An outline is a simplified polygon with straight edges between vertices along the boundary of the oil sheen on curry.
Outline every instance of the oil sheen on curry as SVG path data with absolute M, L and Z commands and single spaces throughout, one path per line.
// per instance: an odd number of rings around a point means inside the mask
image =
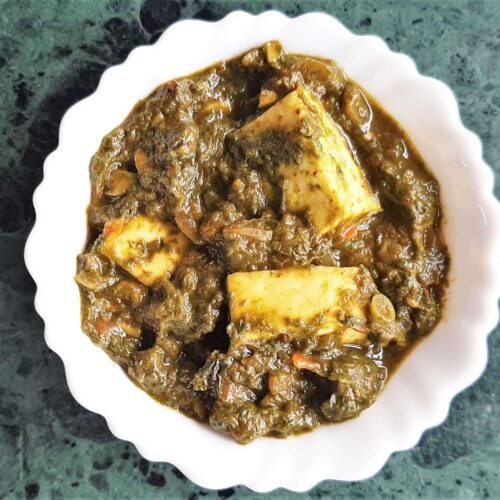
M 217 64 L 194 75 L 166 82 L 135 106 L 125 121 L 104 138 L 90 165 L 92 192 L 88 213 L 89 235 L 84 252 L 78 256 L 76 278 L 82 294 L 82 326 L 87 335 L 124 369 L 130 379 L 157 400 L 244 443 L 266 436 L 286 437 L 331 422 L 352 418 L 374 403 L 397 364 L 420 338 L 430 333 L 440 318 L 449 259 L 441 234 L 439 187 L 404 132 L 392 118 L 332 61 L 285 53 L 279 42 L 270 42 L 237 58 Z

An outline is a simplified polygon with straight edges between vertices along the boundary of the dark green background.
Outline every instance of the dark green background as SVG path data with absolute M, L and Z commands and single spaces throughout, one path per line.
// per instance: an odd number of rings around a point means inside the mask
M 23 264 L 22 253 L 26 237 L 34 221 L 31 194 L 41 179 L 43 158 L 56 147 L 59 122 L 66 108 L 94 90 L 104 69 L 123 60 L 133 46 L 153 42 L 167 25 L 180 18 L 191 17 L 214 20 L 237 8 L 257 12 L 273 7 L 292 15 L 313 10 L 328 11 L 357 33 L 374 33 L 384 38 L 391 48 L 413 56 L 422 72 L 448 82 L 457 95 L 464 123 L 482 137 L 486 160 L 500 174 L 500 87 L 500 0 L 443 0 L 269 1 L 79 0 L 0 0 L 0 419 L 0 497 L 17 498 L 107 497 L 122 498 L 254 498 L 258 496 L 242 486 L 213 493 L 193 485 L 174 467 L 142 460 L 132 445 L 112 437 L 103 418 L 85 410 L 74 401 L 67 389 L 62 362 L 43 342 L 43 323 L 32 308 L 35 288 Z M 480 381 L 456 398 L 445 424 L 427 432 L 415 449 L 395 455 L 375 478 L 359 483 L 323 482 L 304 496 L 308 498 L 415 498 L 500 497 L 500 335 L 498 328 L 489 341 L 491 353 L 488 369 Z M 268 496 L 281 498 L 298 496 L 279 489 Z

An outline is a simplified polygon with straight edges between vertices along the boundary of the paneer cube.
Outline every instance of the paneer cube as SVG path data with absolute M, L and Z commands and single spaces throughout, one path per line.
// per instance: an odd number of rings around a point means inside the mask
M 346 139 L 339 128 L 325 110 L 320 100 L 300 85 L 296 90 L 287 95 L 258 117 L 238 130 L 234 136 L 236 144 L 240 143 L 244 154 L 255 155 L 255 151 L 265 151 L 267 156 L 271 147 L 266 147 L 266 141 L 276 141 L 276 133 L 284 136 L 289 145 L 295 145 L 300 152 L 294 161 L 282 153 L 291 147 L 276 147 L 273 160 L 284 180 L 284 199 L 286 210 L 293 213 L 308 212 L 311 220 L 320 235 L 351 223 L 356 223 L 381 210 L 381 205 L 356 161 Z
M 294 336 L 336 334 L 341 344 L 364 344 L 367 338 L 371 299 L 378 291 L 370 275 L 366 269 L 358 267 L 335 267 L 317 266 L 310 268 L 290 268 L 279 270 L 234 273 L 228 276 L 227 283 L 231 321 L 229 333 L 233 342 L 246 343 L 257 340 L 266 340 L 285 334 Z
M 189 248 L 191 244 L 187 237 L 174 225 L 148 216 L 139 215 L 129 220 L 115 219 L 108 222 L 105 226 L 103 233 L 103 240 L 100 246 L 99 251 L 142 283 L 148 286 L 153 285 L 158 279 L 170 276 L 177 268 L 184 254 Z

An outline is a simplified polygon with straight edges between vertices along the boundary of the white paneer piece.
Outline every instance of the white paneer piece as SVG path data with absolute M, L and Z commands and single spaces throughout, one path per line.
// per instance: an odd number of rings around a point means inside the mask
M 286 210 L 293 213 L 308 212 L 311 220 L 320 235 L 352 223 L 356 223 L 382 210 L 378 199 L 356 161 L 345 137 L 324 108 L 320 100 L 300 85 L 296 90 L 287 95 L 258 117 L 241 128 L 235 135 L 236 142 L 249 143 L 256 149 L 276 132 L 284 134 L 287 140 L 297 145 L 301 149 L 300 160 L 286 165 L 286 159 L 279 167 L 279 174 L 285 179 L 284 188 L 284 199 Z M 277 150 L 276 157 L 281 154 Z
M 139 215 L 129 220 L 115 219 L 107 222 L 103 232 L 103 239 L 99 251 L 142 283 L 148 286 L 153 285 L 158 279 L 168 277 L 175 272 L 184 254 L 189 248 L 191 244 L 187 237 L 174 225 L 148 216 Z
M 358 267 L 337 267 L 318 266 L 310 268 L 289 268 L 278 270 L 233 273 L 227 277 L 227 285 L 231 323 L 229 334 L 235 343 L 246 343 L 256 340 L 267 340 L 285 334 L 294 336 L 301 335 L 320 335 L 333 334 L 338 335 L 340 344 L 362 344 L 367 342 L 367 336 L 371 301 L 378 292 L 375 284 L 366 269 Z

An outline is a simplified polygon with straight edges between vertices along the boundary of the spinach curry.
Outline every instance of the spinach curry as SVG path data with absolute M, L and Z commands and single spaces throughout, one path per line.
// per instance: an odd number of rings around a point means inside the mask
M 333 62 L 311 57 L 286 54 L 278 42 L 270 42 L 233 60 L 221 62 L 194 75 L 164 83 L 136 105 L 124 122 L 105 137 L 90 164 L 92 192 L 88 210 L 89 236 L 84 252 L 78 256 L 76 280 L 81 288 L 83 330 L 123 368 L 129 377 L 155 399 L 245 443 L 263 436 L 283 437 L 356 416 L 375 401 L 389 375 L 417 340 L 429 333 L 439 320 L 449 259 L 441 236 L 439 187 L 399 125 Z

